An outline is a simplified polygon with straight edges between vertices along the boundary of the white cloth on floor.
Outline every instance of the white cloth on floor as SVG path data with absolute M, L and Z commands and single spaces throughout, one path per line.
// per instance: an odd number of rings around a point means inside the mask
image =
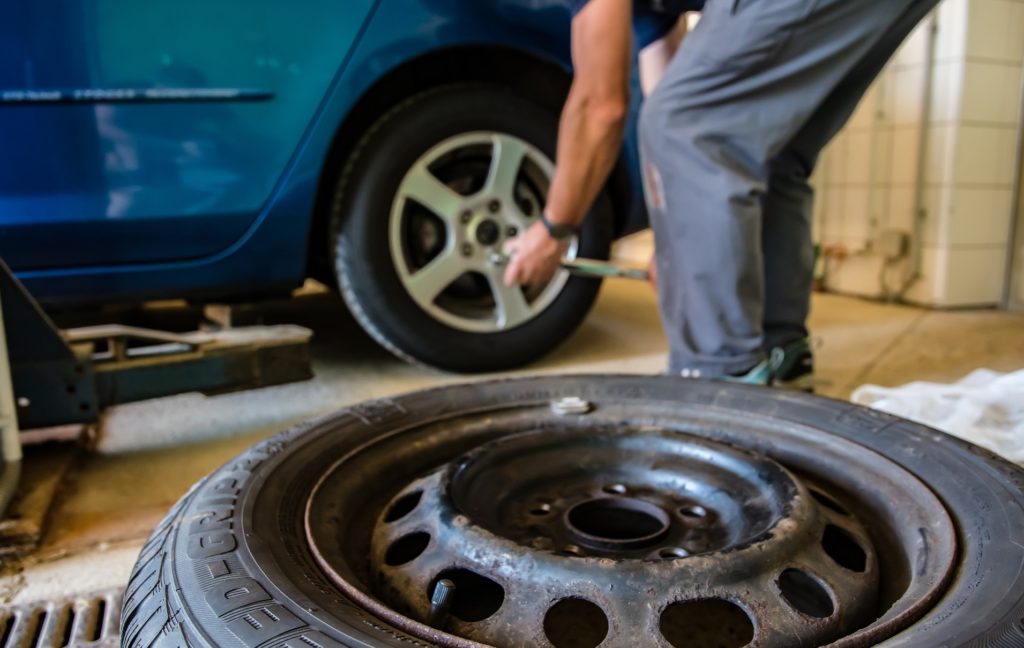
M 855 390 L 851 398 L 852 402 L 890 413 L 928 425 L 988 449 L 1012 461 L 1024 464 L 1024 369 L 1006 374 L 980 368 L 958 382 L 951 384 L 916 382 L 893 388 L 865 385 Z

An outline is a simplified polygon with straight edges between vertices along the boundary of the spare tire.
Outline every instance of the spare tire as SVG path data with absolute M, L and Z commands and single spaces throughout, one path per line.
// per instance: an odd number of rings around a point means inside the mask
M 596 376 L 535 378 L 454 386 L 364 403 L 284 432 L 254 447 L 200 482 L 173 510 L 147 543 L 132 574 L 124 602 L 122 646 L 398 646 L 413 645 L 694 646 L 1022 646 L 1024 634 L 1024 471 L 981 449 L 921 425 L 850 404 L 804 394 L 673 378 Z

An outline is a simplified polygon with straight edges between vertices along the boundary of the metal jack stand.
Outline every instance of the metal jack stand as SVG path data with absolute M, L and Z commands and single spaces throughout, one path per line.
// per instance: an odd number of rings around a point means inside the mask
M 4 318 L 4 295 L 0 292 L 0 471 L 0 517 L 6 509 L 16 489 L 20 475 L 22 451 L 19 437 L 19 433 L 10 365 L 8 357 Z
M 290 325 L 240 328 L 211 332 L 199 331 L 181 334 L 117 325 L 58 330 L 0 259 L 0 321 L 6 328 L 6 344 L 0 344 L 0 427 L 5 471 L 0 476 L 0 505 L 6 505 L 16 483 L 20 449 L 18 429 L 97 423 L 104 407 L 186 392 L 199 392 L 210 395 L 311 379 L 309 344 L 312 332 L 306 328 Z

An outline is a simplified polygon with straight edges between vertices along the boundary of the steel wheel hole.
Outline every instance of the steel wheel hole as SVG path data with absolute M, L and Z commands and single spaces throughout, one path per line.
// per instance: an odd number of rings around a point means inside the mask
M 385 555 L 385 563 L 390 566 L 399 566 L 410 562 L 420 556 L 425 550 L 429 544 L 431 538 L 429 534 L 425 532 L 416 532 L 404 536 L 393 542 L 388 548 Z
M 829 618 L 834 612 L 834 606 L 830 595 L 823 585 L 814 577 L 803 571 L 795 569 L 786 569 L 779 577 L 777 583 L 783 598 L 795 609 L 808 616 L 816 618 Z
M 693 520 L 702 520 L 706 518 L 708 514 L 707 510 L 703 507 L 698 505 L 693 505 L 689 506 L 685 506 L 679 509 L 679 513 L 684 517 Z
M 734 603 L 721 599 L 709 599 L 705 600 L 676 602 L 668 606 L 661 614 L 659 628 L 666 641 L 676 648 L 740 648 L 749 644 L 754 639 L 754 625 L 746 611 Z
M 433 581 L 428 594 L 433 591 L 439 581 L 446 579 L 450 580 L 456 586 L 450 610 L 451 614 L 462 621 L 470 623 L 484 620 L 496 613 L 504 603 L 505 591 L 498 583 L 486 577 L 469 570 L 460 568 L 442 571 Z
M 849 512 L 837 502 L 825 494 L 815 490 L 810 490 L 811 495 L 823 506 L 831 510 L 844 516 L 850 516 Z
M 825 527 L 821 545 L 824 550 L 838 565 L 851 571 L 860 573 L 865 571 L 867 562 L 866 552 L 851 534 L 839 527 L 830 524 Z
M 675 547 L 671 548 L 665 548 L 659 551 L 659 556 L 664 559 L 677 559 L 684 558 L 690 555 L 688 551 L 680 547 Z
M 548 504 L 541 504 L 536 507 L 530 511 L 530 514 L 534 516 L 544 516 L 550 514 L 551 510 L 551 506 Z
M 555 648 L 593 648 L 599 645 L 607 635 L 609 627 L 607 616 L 600 607 L 589 601 L 579 598 L 570 598 L 559 601 L 548 610 L 544 619 L 544 634 Z
M 394 522 L 406 516 L 414 510 L 418 505 L 422 497 L 422 491 L 417 490 L 404 495 L 394 502 L 385 514 L 384 521 L 388 523 Z
M 667 515 L 658 507 L 640 500 L 616 497 L 617 498 L 599 498 L 585 501 L 576 505 L 569 510 L 565 518 L 571 531 L 578 536 L 581 543 L 613 548 L 642 545 L 654 541 L 667 531 L 669 524 Z
M 612 484 L 602 487 L 603 492 L 613 495 L 624 495 L 627 491 L 626 486 L 622 484 Z
M 580 548 L 574 545 L 567 545 L 561 549 L 558 553 L 561 555 L 568 556 L 583 557 L 585 555 Z

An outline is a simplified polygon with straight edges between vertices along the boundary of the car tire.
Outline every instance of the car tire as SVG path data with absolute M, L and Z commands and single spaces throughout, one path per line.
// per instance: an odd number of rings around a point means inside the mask
M 558 112 L 502 88 L 457 84 L 417 95 L 394 108 L 370 128 L 349 160 L 336 188 L 331 217 L 331 238 L 335 270 L 342 296 L 357 320 L 373 338 L 395 354 L 407 360 L 455 372 L 500 371 L 524 365 L 555 348 L 576 329 L 595 302 L 600 281 L 569 276 L 564 271 L 519 314 L 516 309 L 499 310 L 498 290 L 488 271 L 501 271 L 485 258 L 499 251 L 516 223 L 525 226 L 539 215 L 553 159 L 558 123 Z M 483 150 L 479 141 L 490 136 L 529 147 L 511 193 L 521 190 L 529 194 L 526 198 L 505 195 L 498 213 L 492 216 L 472 194 L 460 195 L 465 201 L 467 222 L 447 222 L 411 198 L 399 204 L 414 169 L 442 146 L 456 147 L 439 162 L 448 184 L 471 183 L 482 173 Z M 603 194 L 586 220 L 572 252 L 581 257 L 607 259 L 612 239 L 610 201 Z M 472 271 L 460 277 L 435 298 L 412 295 L 413 274 L 442 259 L 463 263 Z M 442 237 L 441 250 L 405 250 L 424 245 L 420 230 L 408 234 L 406 222 L 416 217 L 419 228 L 433 227 L 434 248 Z M 480 243 L 484 219 L 497 223 L 498 239 L 487 246 Z M 412 254 L 437 254 L 427 262 L 412 261 Z M 533 211 L 527 218 L 520 210 L 520 205 Z M 407 217 L 402 209 L 420 210 Z M 472 257 L 457 261 L 471 250 Z
M 698 436 L 762 452 L 798 474 L 823 473 L 815 479 L 839 479 L 816 449 L 847 447 L 877 460 L 872 470 L 906 471 L 939 501 L 955 528 L 955 548 L 924 544 L 938 518 L 910 530 L 911 570 L 897 578 L 914 579 L 946 556 L 953 562 L 948 577 L 935 580 L 935 599 L 881 606 L 880 618 L 830 646 L 1024 646 L 1024 476 L 1023 470 L 981 449 L 921 425 L 839 401 L 748 386 L 648 377 L 603 376 L 599 377 L 548 377 L 448 387 L 363 403 L 287 431 L 252 448 L 202 481 L 174 508 L 143 549 L 125 594 L 121 645 L 132 648 L 174 646 L 384 647 L 440 643 L 401 624 L 401 615 L 385 617 L 336 587 L 322 569 L 324 546 L 316 551 L 307 538 L 312 526 L 306 511 L 312 494 L 344 460 L 364 452 L 366 462 L 394 460 L 385 453 L 374 455 L 373 445 L 409 439 L 408 446 L 390 445 L 424 467 L 401 466 L 415 475 L 430 465 L 429 449 L 415 439 L 449 444 L 460 429 L 486 444 L 506 422 L 521 430 L 552 429 L 553 424 L 582 425 L 590 415 L 603 424 L 636 425 L 649 431 L 654 421 L 674 421 Z M 355 501 L 345 524 L 324 519 L 338 545 L 350 543 L 357 563 L 370 553 L 360 539 L 400 489 L 394 471 L 351 471 L 341 477 L 359 485 L 346 495 Z M 900 507 L 910 493 L 888 493 L 881 482 L 843 501 L 866 516 L 874 505 Z M 903 625 L 882 631 L 875 627 L 891 616 Z M 665 641 L 635 639 L 631 645 L 665 645 Z M 867 532 L 885 535 L 884 523 Z M 893 559 L 879 553 L 880 564 Z

